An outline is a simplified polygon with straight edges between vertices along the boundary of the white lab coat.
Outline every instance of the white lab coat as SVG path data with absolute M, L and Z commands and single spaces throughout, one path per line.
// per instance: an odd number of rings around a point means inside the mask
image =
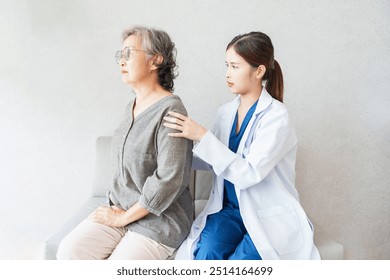
M 313 242 L 313 227 L 300 204 L 298 194 L 295 187 L 295 165 L 297 146 L 296 134 L 285 106 L 280 102 L 272 98 L 264 87 L 255 111 L 247 127 L 236 153 L 228 149 L 229 136 L 237 109 L 240 103 L 240 95 L 234 100 L 222 106 L 218 111 L 215 123 L 212 132 L 207 132 L 200 142 L 196 144 L 193 150 L 194 156 L 193 169 L 200 169 L 211 168 L 214 172 L 213 185 L 209 199 L 204 209 L 198 216 L 193 223 L 190 234 L 180 247 L 176 255 L 176 259 L 193 259 L 193 253 L 206 222 L 207 216 L 222 210 L 224 179 L 228 180 L 234 184 L 244 224 L 259 253 L 264 260 L 275 259 L 321 259 L 318 251 Z

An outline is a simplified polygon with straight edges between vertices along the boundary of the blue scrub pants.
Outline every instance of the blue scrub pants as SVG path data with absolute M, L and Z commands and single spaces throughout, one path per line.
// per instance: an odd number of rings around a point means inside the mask
M 206 225 L 201 234 L 200 239 L 194 252 L 195 259 L 200 260 L 262 260 L 254 245 L 242 221 L 242 219 L 237 209 L 224 208 L 219 212 L 208 216 Z

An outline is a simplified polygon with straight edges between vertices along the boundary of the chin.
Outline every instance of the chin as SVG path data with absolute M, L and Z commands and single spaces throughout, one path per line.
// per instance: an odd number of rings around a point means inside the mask
M 231 93 L 234 94 L 241 94 L 235 90 L 234 91 L 231 87 L 230 89 Z
M 130 82 L 127 77 L 122 76 L 122 82 L 127 85 L 130 85 Z

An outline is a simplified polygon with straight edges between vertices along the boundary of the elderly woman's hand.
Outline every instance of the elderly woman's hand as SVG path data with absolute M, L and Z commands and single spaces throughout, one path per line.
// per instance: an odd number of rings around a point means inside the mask
M 181 137 L 186 138 L 191 140 L 200 141 L 207 131 L 207 129 L 197 123 L 190 118 L 179 113 L 169 111 L 168 113 L 170 116 L 163 117 L 166 122 L 164 122 L 164 126 L 181 131 L 177 133 L 169 133 L 168 135 L 172 137 Z
M 94 222 L 114 227 L 122 227 L 127 225 L 126 219 L 125 215 L 126 211 L 115 206 L 109 207 L 104 205 L 100 205 L 90 216 L 90 219 Z

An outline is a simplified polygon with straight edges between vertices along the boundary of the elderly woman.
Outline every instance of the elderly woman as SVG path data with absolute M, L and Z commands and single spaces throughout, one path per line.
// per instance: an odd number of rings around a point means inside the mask
M 186 111 L 179 97 L 173 94 L 176 62 L 175 61 L 175 47 L 168 34 L 162 30 L 150 29 L 140 26 L 136 26 L 124 31 L 122 50 L 117 52 L 116 60 L 120 67 L 123 82 L 131 87 L 136 96 L 127 107 L 124 119 L 114 134 L 115 169 L 107 196 L 107 204 L 99 207 L 63 239 L 57 253 L 57 259 L 167 259 L 172 255 L 189 233 L 193 217 L 193 204 L 188 186 L 192 156 L 192 141 L 181 138 L 171 139 L 167 135 L 175 130 L 163 126 L 163 118 L 170 110 L 186 115 Z

